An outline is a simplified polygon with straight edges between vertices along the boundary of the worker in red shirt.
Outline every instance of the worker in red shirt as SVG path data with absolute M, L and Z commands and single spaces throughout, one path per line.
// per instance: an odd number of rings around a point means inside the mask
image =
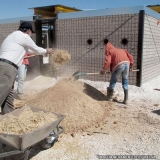
M 36 56 L 34 55 L 28 54 L 26 53 L 23 60 L 21 65 L 20 66 L 18 70 L 18 77 L 17 81 L 18 79 L 17 90 L 18 99 L 21 99 L 23 94 L 24 85 L 26 77 L 28 65 L 29 65 L 29 62 L 28 58 L 31 57 Z
M 116 48 L 109 42 L 106 45 L 105 56 L 105 60 L 103 69 L 100 72 L 101 75 L 104 75 L 106 72 L 108 68 L 110 68 L 111 76 L 109 87 L 107 89 L 107 99 L 108 101 L 112 101 L 113 94 L 114 88 L 119 77 L 122 75 L 122 86 L 124 90 L 124 98 L 123 103 L 126 104 L 128 103 L 128 81 L 129 69 L 130 71 L 133 69 L 134 59 L 133 61 L 133 56 L 125 50 L 124 49 Z

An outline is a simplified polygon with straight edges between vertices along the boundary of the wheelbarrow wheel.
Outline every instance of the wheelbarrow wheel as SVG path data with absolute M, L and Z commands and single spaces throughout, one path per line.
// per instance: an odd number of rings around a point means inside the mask
M 44 149 L 48 149 L 52 147 L 56 141 L 55 141 L 52 143 L 48 143 L 46 140 L 46 139 L 42 140 L 40 143 L 42 148 Z
M 54 143 L 58 141 L 58 138 L 55 139 L 52 143 L 48 143 L 46 139 L 46 138 L 40 142 L 40 144 L 43 149 L 47 149 L 51 148 L 54 144 Z M 59 127 L 57 127 L 54 129 L 54 133 L 57 134 L 59 131 Z

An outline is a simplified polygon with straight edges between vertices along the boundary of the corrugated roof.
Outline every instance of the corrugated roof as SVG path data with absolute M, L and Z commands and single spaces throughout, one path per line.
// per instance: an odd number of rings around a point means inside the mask
M 30 8 L 28 9 L 32 9 L 34 10 L 34 14 L 37 15 L 41 15 L 43 17 L 54 17 L 58 14 L 56 13 L 63 12 L 69 12 L 82 11 L 82 10 L 72 7 L 65 6 L 57 4 L 57 5 L 46 6 L 36 7 Z
M 156 4 L 158 5 L 150 5 L 146 6 L 153 10 L 159 13 L 160 13 L 160 4 Z
M 58 4 L 56 5 L 45 6 L 37 7 L 33 7 L 28 9 L 39 9 L 46 10 L 47 9 L 49 11 L 53 11 L 53 8 L 56 7 L 61 7 L 65 9 L 66 7 L 66 9 L 70 9 L 76 11 L 81 11 L 81 9 L 78 9 L 74 7 L 70 7 Z
M 115 8 L 103 9 L 93 10 L 81 11 L 73 13 L 59 13 L 58 15 L 58 19 L 76 18 L 85 17 L 102 16 L 108 15 L 112 15 L 129 14 L 135 14 L 140 12 L 140 10 L 144 10 L 146 14 L 150 15 L 158 19 L 160 19 L 160 14 L 153 10 L 148 7 L 146 7 L 143 5 L 144 6 L 139 6 L 123 7 Z

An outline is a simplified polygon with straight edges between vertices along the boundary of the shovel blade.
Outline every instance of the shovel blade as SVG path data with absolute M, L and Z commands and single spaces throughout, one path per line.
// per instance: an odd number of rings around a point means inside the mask
M 77 80 L 81 77 L 79 76 L 87 76 L 87 73 L 79 72 L 81 71 L 77 71 L 71 76 L 75 79 L 73 80 Z
M 80 71 L 79 70 L 77 71 L 72 75 L 72 79 L 74 79 L 74 81 L 78 80 L 79 79 L 79 75 Z
M 72 76 L 73 77 L 79 74 L 81 72 L 79 70 L 75 72 Z

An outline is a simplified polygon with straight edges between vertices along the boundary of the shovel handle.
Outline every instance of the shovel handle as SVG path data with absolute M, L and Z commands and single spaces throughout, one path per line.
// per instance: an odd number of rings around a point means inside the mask
M 96 73 L 86 73 L 86 75 L 96 75 L 101 73 L 98 72 L 94 72 Z M 134 72 L 139 71 L 139 69 L 134 69 L 136 70 L 131 70 Z M 108 72 L 105 73 L 112 73 L 108 71 Z
M 132 70 L 133 72 L 138 71 L 140 70 L 138 69 L 134 69 L 136 70 Z
M 37 55 L 32 55 L 24 57 L 25 58 L 35 57 Z
M 98 72 L 96 73 L 85 73 L 88 75 L 96 75 L 101 73 Z
M 96 75 L 101 73 L 98 72 L 96 73 L 87 73 L 87 75 Z M 109 71 L 105 73 L 111 73 Z

